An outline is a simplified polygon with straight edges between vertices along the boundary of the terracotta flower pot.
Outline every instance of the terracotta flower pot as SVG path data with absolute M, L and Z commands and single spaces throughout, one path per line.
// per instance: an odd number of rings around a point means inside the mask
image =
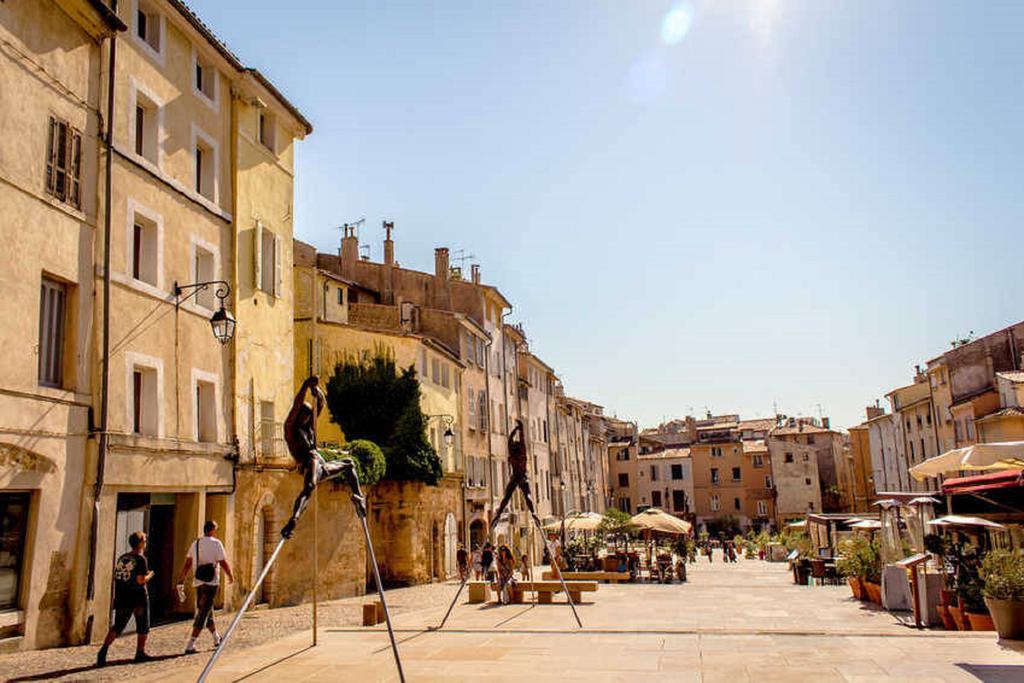
M 868 599 L 873 603 L 877 605 L 882 605 L 881 592 L 881 588 L 880 584 L 873 583 L 868 581 L 864 581 L 864 586 L 868 596 Z
M 991 616 L 1000 639 L 1019 640 L 1024 640 L 1024 601 L 1016 600 L 998 600 L 986 597 L 985 602 Z
M 967 616 L 972 631 L 995 631 L 995 626 L 992 617 L 988 614 L 978 614 L 970 612 L 966 612 Z
M 953 618 L 950 608 L 944 605 L 940 605 L 939 610 L 939 615 L 943 624 L 944 629 L 952 631 L 957 629 L 957 625 Z
M 850 576 L 847 580 L 854 598 L 858 600 L 863 600 L 865 599 L 863 586 L 860 577 Z

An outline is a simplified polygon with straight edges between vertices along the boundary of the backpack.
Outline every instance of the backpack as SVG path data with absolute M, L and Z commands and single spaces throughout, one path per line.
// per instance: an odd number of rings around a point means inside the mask
M 209 563 L 199 564 L 198 544 L 199 540 L 197 538 L 195 547 L 196 565 L 195 571 L 194 573 L 196 580 L 204 582 L 212 582 L 215 577 L 215 563 Z

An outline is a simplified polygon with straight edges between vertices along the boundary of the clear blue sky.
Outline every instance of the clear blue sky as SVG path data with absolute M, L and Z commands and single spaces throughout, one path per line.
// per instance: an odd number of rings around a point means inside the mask
M 646 425 L 693 410 L 768 416 L 774 401 L 787 414 L 827 414 L 843 428 L 862 420 L 863 406 L 911 379 L 912 366 L 942 352 L 957 333 L 988 332 L 1024 317 L 1024 85 L 1024 2 L 753 0 L 677 3 L 661 1 L 449 2 L 192 0 L 197 13 L 248 63 L 262 69 L 313 122 L 316 131 L 299 147 L 295 234 L 323 250 L 337 250 L 338 225 L 365 215 L 374 260 L 381 258 L 381 218 L 396 221 L 397 258 L 404 266 L 432 270 L 435 245 L 474 253 L 485 277 L 512 300 L 536 353 L 558 370 L 569 392 Z

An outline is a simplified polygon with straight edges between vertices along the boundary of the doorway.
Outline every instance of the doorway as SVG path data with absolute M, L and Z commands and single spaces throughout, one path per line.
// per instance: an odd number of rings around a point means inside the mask
M 150 568 L 155 575 L 148 585 L 149 590 L 151 624 L 157 624 L 187 618 L 188 614 L 176 614 L 177 602 L 174 582 L 175 574 L 175 521 L 176 507 L 174 494 L 118 493 L 117 498 L 117 510 L 115 524 L 114 561 L 124 553 L 130 552 L 129 536 L 136 531 L 146 532 L 148 544 L 145 553 Z M 127 632 L 133 631 L 135 627 L 133 619 L 128 627 Z

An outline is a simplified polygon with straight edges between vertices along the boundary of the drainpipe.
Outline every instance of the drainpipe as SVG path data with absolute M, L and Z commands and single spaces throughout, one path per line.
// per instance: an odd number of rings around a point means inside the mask
M 488 339 L 485 345 L 486 349 L 485 358 L 485 373 L 487 380 L 485 383 L 485 391 L 487 404 L 488 418 L 487 422 L 488 428 L 487 440 L 488 452 L 488 474 L 487 478 L 488 482 L 489 507 L 493 514 L 494 486 L 494 473 L 495 471 L 493 467 L 494 455 L 493 445 L 490 432 L 492 424 L 490 413 L 492 404 L 490 390 L 490 351 L 493 343 L 493 339 Z M 488 518 L 488 528 L 492 521 Z
M 102 290 L 103 308 L 102 328 L 100 412 L 98 429 L 99 435 L 96 478 L 93 494 L 93 507 L 90 525 L 88 569 L 86 595 L 88 613 L 85 632 L 85 641 L 90 643 L 94 621 L 93 604 L 95 596 L 95 576 L 97 553 L 98 528 L 101 496 L 103 490 L 108 439 L 110 337 L 110 277 L 112 178 L 113 151 L 112 146 L 115 90 L 115 77 L 117 32 L 110 34 L 106 123 L 103 143 L 106 154 L 104 200 L 104 245 Z M 110 7 L 113 12 L 117 13 L 117 0 L 111 0 Z

